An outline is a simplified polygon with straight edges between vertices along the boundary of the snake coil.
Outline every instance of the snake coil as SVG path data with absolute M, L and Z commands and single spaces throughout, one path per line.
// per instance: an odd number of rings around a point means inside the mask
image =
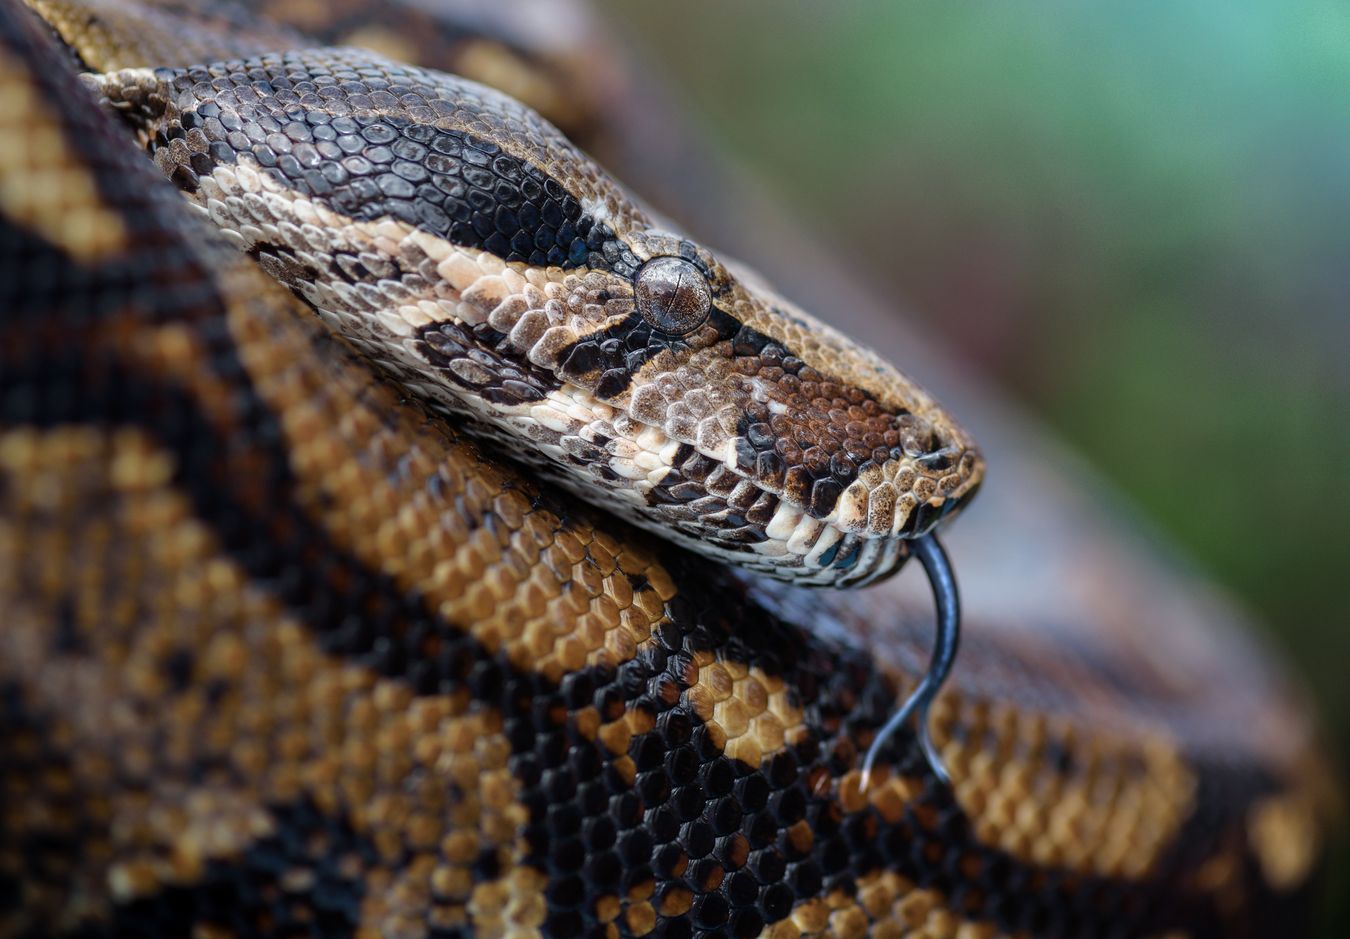
M 929 395 L 874 354 L 782 299 L 753 272 L 663 223 L 532 109 L 479 83 L 340 44 L 360 40 L 511 80 L 531 61 L 496 42 L 476 44 L 415 4 L 251 2 L 321 38 L 211 0 L 2 0 L 0 17 L 0 936 L 714 937 L 1288 936 L 1319 858 L 1325 815 L 1308 727 L 1256 649 L 1129 590 L 1133 569 L 1093 539 L 1065 581 L 1103 596 L 1083 613 L 1001 583 L 997 606 L 967 564 L 964 637 L 953 574 L 934 532 L 968 502 L 984 474 L 973 440 Z M 926 675 L 927 630 L 889 575 L 917 555 L 937 600 L 938 629 Z M 1010 559 L 1008 526 L 994 526 L 994 553 Z

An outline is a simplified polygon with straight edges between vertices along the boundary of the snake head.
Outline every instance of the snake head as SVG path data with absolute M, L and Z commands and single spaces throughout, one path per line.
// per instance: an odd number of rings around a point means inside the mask
M 926 392 L 877 356 L 777 295 L 757 274 L 680 235 L 648 229 L 620 234 L 622 272 L 608 271 L 583 278 L 568 299 L 583 315 L 570 318 L 555 341 L 543 319 L 527 324 L 512 308 L 494 310 L 492 326 L 520 336 L 521 346 L 558 376 L 618 410 L 640 431 L 634 438 L 657 459 L 657 472 L 646 477 L 645 509 L 737 562 L 801 582 L 840 586 L 873 581 L 895 570 L 907 555 L 907 540 L 927 533 L 968 500 L 980 482 L 984 463 L 969 437 Z
M 90 79 L 102 95 L 130 121 L 158 164 L 237 245 L 308 302 L 327 324 L 420 399 L 533 463 L 586 499 L 705 553 L 790 581 L 839 586 L 872 582 L 894 571 L 909 555 L 908 540 L 925 534 L 971 498 L 984 466 L 970 438 L 927 393 L 874 354 L 777 296 L 759 277 L 663 225 L 562 134 L 519 102 L 473 82 L 388 61 L 363 50 L 306 49 L 184 69 L 126 70 Z

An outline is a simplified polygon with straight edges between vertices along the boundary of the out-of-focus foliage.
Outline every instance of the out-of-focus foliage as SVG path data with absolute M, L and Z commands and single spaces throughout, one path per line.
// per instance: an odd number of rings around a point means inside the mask
M 971 361 L 1037 410 L 1217 577 L 1257 609 L 1306 675 L 1344 752 L 1350 749 L 1350 582 L 1345 573 L 1350 556 L 1350 41 L 1350 6 L 1333 0 L 1041 2 L 686 0 L 677 4 L 608 4 L 689 98 L 717 136 L 762 174 L 788 204 L 839 250 L 858 256 Z

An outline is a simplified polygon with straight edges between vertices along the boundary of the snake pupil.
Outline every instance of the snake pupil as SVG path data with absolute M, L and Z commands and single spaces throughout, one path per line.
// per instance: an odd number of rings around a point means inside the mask
M 653 328 L 672 335 L 683 335 L 700 326 L 707 319 L 711 309 L 711 292 L 701 271 L 692 263 L 682 258 L 663 256 L 648 261 L 636 274 L 635 292 L 638 311 Z

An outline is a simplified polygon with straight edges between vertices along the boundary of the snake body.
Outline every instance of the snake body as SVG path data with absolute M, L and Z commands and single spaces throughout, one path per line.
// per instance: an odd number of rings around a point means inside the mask
M 357 50 L 314 45 L 226 6 L 35 2 L 0 6 L 0 139 L 28 141 L 0 151 L 0 730 L 0 935 L 709 936 L 1257 935 L 1285 928 L 1316 864 L 1319 803 L 1288 761 L 1164 697 L 1153 675 L 1130 659 L 1087 647 L 1053 654 L 976 634 L 961 658 L 961 682 L 936 702 L 932 735 L 953 777 L 942 781 L 907 738 L 863 779 L 862 755 L 916 676 L 911 661 L 877 638 L 877 603 L 857 593 L 804 591 L 727 569 L 718 560 L 808 585 L 879 581 L 979 485 L 983 465 L 967 434 L 921 390 L 875 356 L 783 300 L 750 272 L 669 228 L 526 106 L 480 85 Z M 574 493 L 701 552 L 682 551 L 561 493 Z M 1094 689 L 1110 686 L 1137 703 L 1131 712 L 1099 707 Z M 903 649 L 921 648 L 917 624 L 903 623 Z M 544 471 L 513 469 L 503 451 Z

